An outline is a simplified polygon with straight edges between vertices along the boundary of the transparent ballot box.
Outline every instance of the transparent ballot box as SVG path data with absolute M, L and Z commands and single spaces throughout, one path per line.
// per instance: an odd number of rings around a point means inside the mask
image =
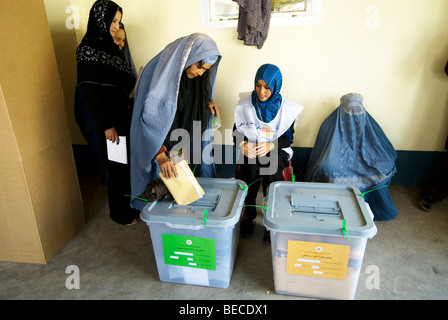
M 269 187 L 266 205 L 267 209 L 264 218 L 264 224 L 271 233 L 271 244 L 275 291 L 280 294 L 314 297 L 332 299 L 354 299 L 360 272 L 368 238 L 374 237 L 377 231 L 370 209 L 363 199 L 359 190 L 351 186 L 326 183 L 308 183 L 276 182 Z
M 202 198 L 188 205 L 178 205 L 174 200 L 157 201 L 147 204 L 141 212 L 141 217 L 148 225 L 155 256 L 160 281 L 194 285 L 227 288 L 230 282 L 238 246 L 240 222 L 241 214 L 246 194 L 242 187 L 247 187 L 242 180 L 228 179 L 200 178 L 196 179 L 205 192 Z

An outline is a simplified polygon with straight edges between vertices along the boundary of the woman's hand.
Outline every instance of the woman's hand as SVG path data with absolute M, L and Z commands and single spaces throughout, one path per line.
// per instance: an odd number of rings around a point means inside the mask
M 106 139 L 112 142 L 113 144 L 116 140 L 117 144 L 119 144 L 119 139 L 118 134 L 115 128 L 113 126 L 112 128 L 105 130 L 105 135 Z
M 274 149 L 274 143 L 270 142 L 265 142 L 263 143 L 258 143 L 256 147 L 256 155 L 259 156 L 264 156 Z
M 250 159 L 254 158 L 258 156 L 264 156 L 274 149 L 274 143 L 271 142 L 259 143 L 258 144 L 245 141 L 240 144 L 240 148 L 245 156 Z
M 164 153 L 161 153 L 155 157 L 156 160 L 163 175 L 166 179 L 170 179 L 173 177 L 178 177 L 177 169 L 171 159 Z
M 217 103 L 213 102 L 209 102 L 208 106 L 211 112 L 214 116 L 220 116 L 220 113 Z
M 252 159 L 256 157 L 257 155 L 256 148 L 256 144 L 254 143 L 248 142 L 246 141 L 241 143 L 240 147 L 245 157 Z

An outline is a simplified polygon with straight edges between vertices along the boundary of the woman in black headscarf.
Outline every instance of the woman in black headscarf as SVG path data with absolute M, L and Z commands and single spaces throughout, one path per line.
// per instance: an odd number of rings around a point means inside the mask
M 84 97 L 95 126 L 101 154 L 102 166 L 108 169 L 108 192 L 110 215 L 111 219 L 121 224 L 132 224 L 136 222 L 138 211 L 131 209 L 129 200 L 127 196 L 130 192 L 130 171 L 129 164 L 124 164 L 108 160 L 107 154 L 106 139 L 114 143 L 119 143 L 119 136 L 129 136 L 133 102 L 129 97 L 136 80 L 132 66 L 128 63 L 119 48 L 114 42 L 114 35 L 119 28 L 123 12 L 122 8 L 112 1 L 104 0 L 97 0 L 90 10 L 87 32 L 77 50 L 77 70 L 78 74 L 77 89 L 82 91 Z

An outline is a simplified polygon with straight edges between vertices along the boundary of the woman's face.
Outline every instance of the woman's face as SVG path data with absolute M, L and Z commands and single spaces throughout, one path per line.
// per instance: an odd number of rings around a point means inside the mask
M 121 12 L 118 9 L 116 13 L 116 14 L 111 24 L 110 29 L 110 33 L 112 37 L 113 38 L 114 38 L 116 33 L 120 28 L 119 24 L 121 20 L 122 16 Z
M 196 78 L 198 76 L 202 76 L 211 66 L 210 64 L 204 63 L 203 62 L 202 67 L 199 67 L 200 65 L 199 61 L 198 63 L 195 63 L 187 68 L 186 71 L 186 76 L 190 79 Z
M 119 46 L 120 50 L 122 50 L 125 44 L 125 41 L 126 37 L 124 29 L 118 29 L 120 30 L 116 31 L 114 38 L 114 42 Z
M 272 93 L 267 84 L 264 80 L 259 79 L 256 83 L 255 90 L 258 96 L 259 100 L 263 102 L 269 99 L 272 94 Z

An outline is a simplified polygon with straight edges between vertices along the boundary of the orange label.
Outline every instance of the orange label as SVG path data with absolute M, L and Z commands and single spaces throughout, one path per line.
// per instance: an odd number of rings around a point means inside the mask
M 290 274 L 294 274 L 318 277 L 340 279 L 345 279 L 346 277 L 348 263 L 350 251 L 350 246 L 311 242 L 299 241 L 288 241 L 287 268 L 286 272 Z
M 274 135 L 274 131 L 270 129 L 266 128 L 261 128 L 260 136 L 267 139 L 272 139 L 273 135 Z

